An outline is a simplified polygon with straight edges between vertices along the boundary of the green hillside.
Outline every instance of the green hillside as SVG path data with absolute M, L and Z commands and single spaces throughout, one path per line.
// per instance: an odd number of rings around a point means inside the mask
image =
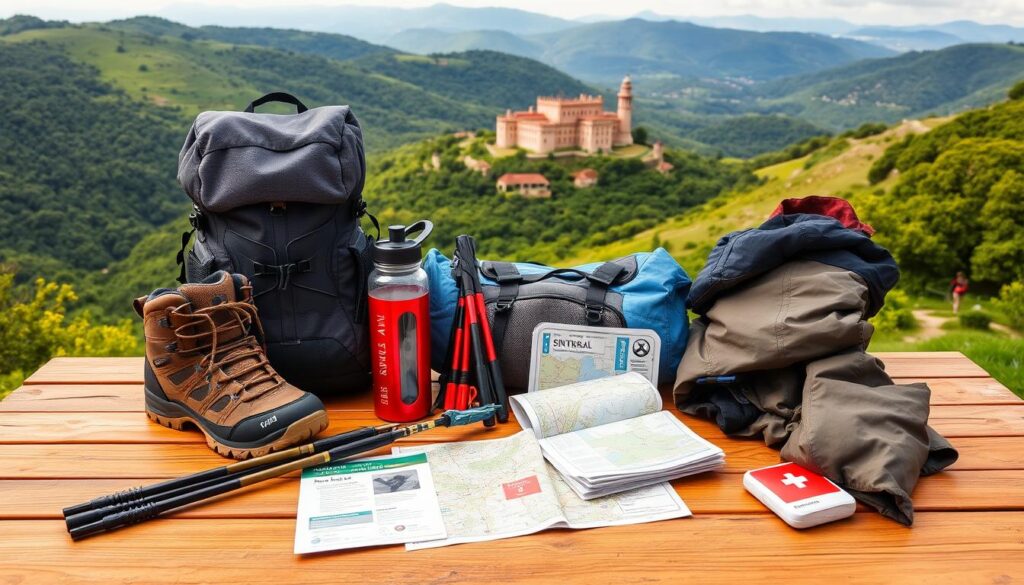
M 523 109 L 534 103 L 537 95 L 577 95 L 581 93 L 593 93 L 594 89 L 569 77 L 555 69 L 532 60 L 499 52 L 474 50 L 461 53 L 449 53 L 426 56 L 403 54 L 375 54 L 355 60 L 354 64 L 374 72 L 412 84 L 453 100 L 469 100 L 492 107 L 494 116 L 508 108 Z M 528 79 L 529 83 L 519 82 Z
M 161 106 L 177 107 L 184 122 L 206 109 L 237 109 L 259 95 L 287 88 L 312 106 L 341 103 L 351 104 L 368 130 L 368 150 L 379 150 L 448 130 L 492 124 L 493 110 L 470 101 L 457 101 L 405 82 L 368 71 L 351 63 L 312 55 L 201 40 L 190 41 L 177 37 L 107 30 L 102 26 L 85 25 L 53 29 L 29 30 L 0 38 L 4 42 L 46 41 L 63 49 L 71 59 L 97 68 L 101 79 L 125 91 L 131 97 Z M 575 87 L 575 82 L 565 77 L 568 86 Z
M 28 274 L 60 275 L 59 266 L 96 271 L 129 253 L 136 241 L 151 229 L 181 215 L 183 205 L 175 179 L 174 165 L 184 126 L 175 112 L 135 100 L 99 81 L 93 68 L 70 60 L 57 47 L 39 42 L 5 45 L 0 52 L 0 177 L 0 245 L 6 259 L 19 258 Z
M 854 126 L 866 121 L 892 122 L 930 114 L 946 115 L 985 105 L 1003 98 L 1007 89 L 1017 80 L 1024 78 L 1024 47 L 1010 44 L 995 45 L 973 44 L 953 46 L 939 51 L 913 52 L 887 59 L 864 61 L 808 75 L 773 81 L 755 90 L 759 108 L 783 111 L 827 128 L 838 129 Z
M 462 162 L 466 154 L 489 160 L 481 144 L 485 137 L 464 141 L 448 136 L 400 148 L 373 160 L 365 190 L 368 202 L 383 221 L 407 223 L 429 217 L 436 225 L 432 245 L 450 249 L 456 235 L 467 232 L 477 237 L 482 257 L 522 259 L 554 263 L 589 248 L 616 241 L 656 224 L 658 219 L 700 203 L 738 185 L 753 183 L 754 177 L 740 167 L 686 152 L 669 150 L 666 157 L 677 168 L 666 177 L 645 166 L 640 160 L 604 156 L 585 159 L 527 160 L 521 156 L 494 160 L 490 177 L 468 170 Z M 495 178 L 507 172 L 539 172 L 552 182 L 553 199 L 525 199 L 516 195 L 501 195 L 495 189 Z M 589 167 L 601 174 L 598 186 L 579 190 L 572 186 L 572 171 Z M 428 163 L 433 151 L 441 155 L 441 170 L 434 170 Z
M 108 28 L 158 36 L 175 36 L 187 40 L 210 40 L 233 44 L 262 46 L 296 52 L 314 54 L 340 60 L 352 59 L 372 54 L 382 54 L 395 53 L 393 49 L 371 43 L 345 35 L 276 28 L 234 27 L 211 26 L 191 27 L 158 17 L 141 16 L 123 20 L 112 21 L 103 25 Z

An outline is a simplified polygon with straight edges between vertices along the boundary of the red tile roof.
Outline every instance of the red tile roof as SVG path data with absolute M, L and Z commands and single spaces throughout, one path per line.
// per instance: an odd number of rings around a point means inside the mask
M 497 180 L 497 184 L 510 185 L 533 184 L 539 184 L 548 185 L 549 181 L 543 175 L 536 173 L 506 173 Z
M 598 174 L 596 170 L 590 168 L 586 168 L 578 171 L 571 175 L 575 178 L 583 178 L 594 179 L 598 178 Z

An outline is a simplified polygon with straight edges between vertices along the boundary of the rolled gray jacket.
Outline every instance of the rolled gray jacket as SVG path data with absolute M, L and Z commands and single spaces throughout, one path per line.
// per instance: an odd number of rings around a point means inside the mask
M 934 473 L 954 463 L 958 454 L 946 440 L 928 426 L 930 389 L 924 384 L 896 385 L 886 373 L 882 361 L 864 352 L 874 330 L 867 318 L 876 312 L 898 276 L 892 257 L 863 234 L 846 228 L 831 218 L 804 215 L 775 217 L 759 229 L 731 234 L 722 239 L 692 287 L 690 306 L 701 315 L 690 328 L 687 348 L 677 372 L 674 401 L 683 412 L 714 419 L 728 435 L 763 438 L 767 445 L 781 450 L 781 457 L 828 477 L 862 502 L 906 526 L 913 522 L 912 492 L 920 476 Z M 838 246 L 824 250 L 823 241 Z

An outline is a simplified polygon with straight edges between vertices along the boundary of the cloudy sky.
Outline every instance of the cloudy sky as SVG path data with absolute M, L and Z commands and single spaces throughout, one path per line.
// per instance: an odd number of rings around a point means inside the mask
M 964 19 L 994 24 L 1008 24 L 1024 26 L 1024 0 L 730 0 L 670 1 L 660 0 L 503 0 L 445 0 L 450 4 L 465 6 L 507 6 L 569 18 L 592 15 L 629 16 L 645 10 L 681 17 L 751 14 L 768 17 L 839 18 L 858 23 L 906 25 L 933 23 Z M 84 20 L 100 20 L 157 12 L 174 2 L 166 0 L 21 0 L 0 0 L 0 16 L 27 13 L 53 19 Z M 437 0 L 387 0 L 383 2 L 332 0 L 301 0 L 291 4 L 315 5 L 374 4 L 409 7 L 431 5 Z M 242 10 L 247 6 L 285 6 L 282 0 L 204 0 L 205 5 L 237 6 Z

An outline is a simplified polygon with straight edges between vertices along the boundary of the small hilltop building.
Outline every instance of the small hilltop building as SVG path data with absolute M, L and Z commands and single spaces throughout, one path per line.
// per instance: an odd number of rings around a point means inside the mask
M 499 178 L 496 183 L 497 190 L 502 193 L 517 193 L 523 197 L 534 198 L 551 198 L 550 183 L 546 177 L 541 174 L 535 173 L 506 173 Z
M 596 170 L 589 168 L 585 168 L 572 174 L 574 186 L 577 188 L 586 188 L 591 187 L 597 184 L 599 176 L 598 172 Z
M 563 149 L 579 149 L 588 153 L 609 152 L 613 147 L 632 144 L 632 83 L 627 75 L 619 86 L 617 112 L 606 112 L 603 108 L 603 97 L 583 94 L 575 98 L 549 97 L 538 97 L 535 107 L 531 106 L 525 111 L 508 111 L 496 119 L 496 147 L 501 148 L 522 148 L 541 154 Z

